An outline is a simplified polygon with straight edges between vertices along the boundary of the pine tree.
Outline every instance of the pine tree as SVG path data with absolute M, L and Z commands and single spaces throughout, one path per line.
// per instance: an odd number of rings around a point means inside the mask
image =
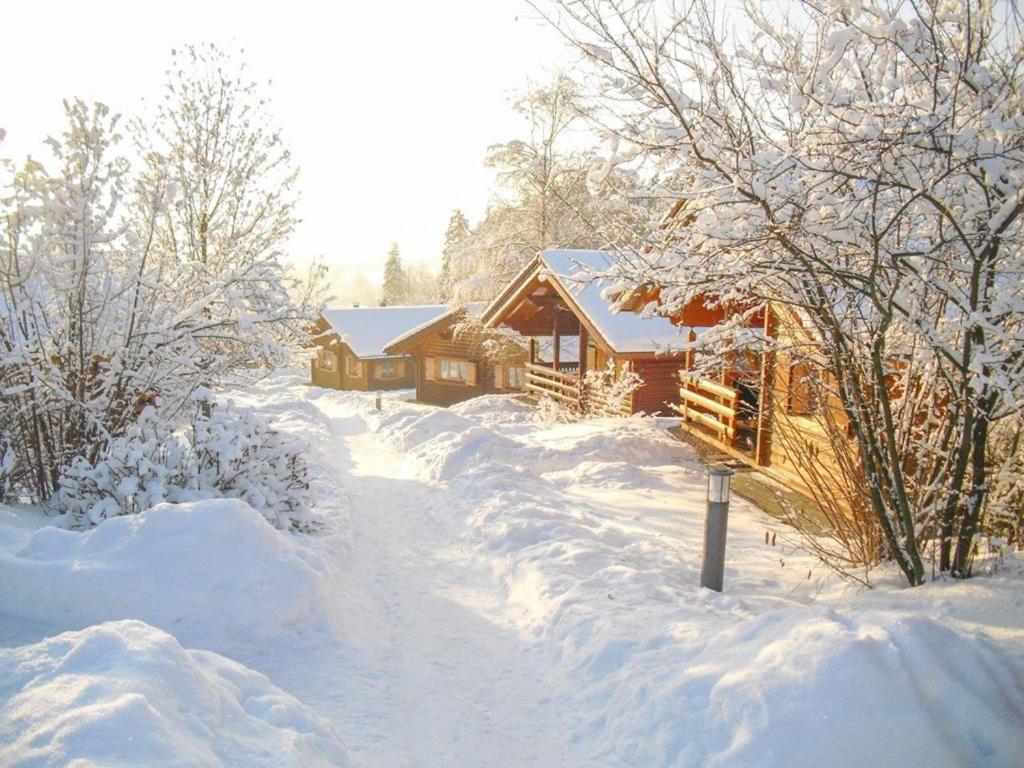
M 382 306 L 390 306 L 402 304 L 406 301 L 408 292 L 408 281 L 402 263 L 397 242 L 393 243 L 389 249 L 384 270 L 381 299 Z
M 442 263 L 440 279 L 441 296 L 443 301 L 448 302 L 452 301 L 453 295 L 453 262 L 471 232 L 468 220 L 461 210 L 457 209 L 451 215 L 445 237 L 445 243 L 442 255 Z

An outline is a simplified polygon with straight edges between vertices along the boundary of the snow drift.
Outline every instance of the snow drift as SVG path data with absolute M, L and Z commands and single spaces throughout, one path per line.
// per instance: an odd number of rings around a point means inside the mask
M 347 765 L 343 746 L 328 724 L 257 672 L 211 652 L 185 650 L 171 635 L 137 621 L 121 621 L 66 633 L 29 646 L 0 651 L 0 764 L 14 768 L 65 766 L 70 758 L 76 768 L 128 766 L 291 766 L 295 768 Z
M 665 434 L 666 419 L 607 419 L 527 428 L 517 404 L 489 397 L 444 411 L 404 410 L 381 419 L 381 432 L 410 456 L 421 476 L 445 486 L 459 502 L 446 508 L 459 543 L 490 565 L 500 597 L 492 602 L 476 595 L 468 604 L 487 607 L 489 618 L 550 655 L 552 665 L 566 671 L 562 685 L 546 682 L 545 695 L 558 701 L 555 709 L 572 714 L 567 729 L 569 738 L 602 765 L 720 766 L 961 764 L 1011 768 L 1024 764 L 1024 672 L 1019 659 L 977 633 L 939 619 L 932 611 L 939 584 L 906 596 L 910 606 L 877 608 L 870 595 L 820 594 L 808 575 L 817 565 L 809 555 L 765 544 L 764 532 L 772 523 L 740 498 L 734 502 L 729 534 L 728 593 L 719 595 L 698 588 L 706 473 L 689 448 Z
M 189 644 L 220 648 L 233 642 L 255 643 L 292 630 L 328 625 L 328 567 L 296 538 L 276 530 L 245 502 L 234 498 L 176 504 L 162 503 L 138 515 L 111 518 L 83 534 L 50 526 L 38 530 L 19 546 L 0 551 L 0 612 L 56 623 L 63 627 L 78 627 L 114 619 L 135 618 L 167 630 Z

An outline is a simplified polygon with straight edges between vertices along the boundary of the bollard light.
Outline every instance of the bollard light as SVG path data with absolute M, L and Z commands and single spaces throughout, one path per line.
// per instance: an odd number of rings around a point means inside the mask
M 719 592 L 723 590 L 726 540 L 730 492 L 730 481 L 733 471 L 727 467 L 717 466 L 709 469 L 703 555 L 700 585 Z
M 378 390 L 375 395 L 375 407 L 378 412 L 382 410 L 382 392 Z
M 726 467 L 714 467 L 709 470 L 708 481 L 708 488 L 707 501 L 719 503 L 728 503 L 730 500 L 730 479 L 734 471 Z

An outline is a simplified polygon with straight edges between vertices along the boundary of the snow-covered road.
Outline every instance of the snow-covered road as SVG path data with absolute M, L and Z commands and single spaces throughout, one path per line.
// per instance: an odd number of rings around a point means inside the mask
M 488 585 L 495 576 L 455 542 L 460 498 L 415 476 L 416 466 L 367 426 L 363 418 L 335 410 L 324 400 L 323 408 L 344 426 L 334 431 L 341 437 L 331 459 L 352 510 L 353 553 L 344 601 L 360 605 L 365 612 L 354 618 L 359 630 L 347 631 L 346 655 L 304 670 L 281 657 L 282 666 L 264 670 L 279 684 L 302 694 L 302 699 L 335 723 L 356 762 L 370 766 L 581 765 L 586 762 L 569 754 L 563 716 L 544 693 L 552 688 L 545 677 L 559 671 L 545 668 L 541 651 L 458 601 L 469 592 L 468 585 Z M 353 417 L 361 427 L 353 432 Z

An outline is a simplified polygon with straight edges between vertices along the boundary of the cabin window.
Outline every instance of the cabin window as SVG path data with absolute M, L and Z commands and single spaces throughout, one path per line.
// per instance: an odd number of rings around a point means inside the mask
M 525 369 L 520 365 L 515 367 L 509 367 L 505 369 L 505 387 L 511 389 L 522 389 L 525 382 Z
M 337 357 L 335 352 L 327 349 L 319 349 L 317 353 L 316 366 L 323 370 L 334 371 L 336 368 Z
M 802 363 L 793 363 L 789 369 L 789 384 L 787 396 L 787 412 L 793 416 L 813 417 L 818 413 L 819 407 L 818 384 L 818 370 L 812 366 Z
M 445 358 L 441 358 L 434 361 L 434 368 L 436 379 L 447 382 L 473 385 L 477 384 L 477 367 L 474 363 L 464 360 Z
M 404 366 L 402 361 L 394 360 L 386 360 L 375 363 L 375 376 L 379 379 L 392 379 L 401 377 L 404 373 Z
M 469 369 L 470 363 L 467 361 L 461 361 L 446 359 L 439 360 L 439 378 L 446 381 L 452 381 L 466 383 L 469 381 Z
M 349 377 L 362 377 L 363 373 L 361 361 L 353 355 L 346 355 L 346 372 Z

